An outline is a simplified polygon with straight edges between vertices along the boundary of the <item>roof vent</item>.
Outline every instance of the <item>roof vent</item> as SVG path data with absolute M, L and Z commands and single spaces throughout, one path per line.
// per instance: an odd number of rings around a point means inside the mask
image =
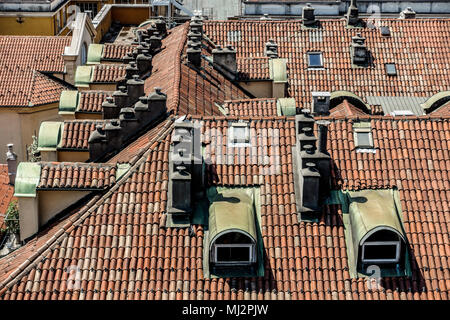
M 269 57 L 270 58 L 278 58 L 278 45 L 273 39 L 269 39 L 269 41 L 265 43 L 265 56 Z
M 351 3 L 348 9 L 346 16 L 347 26 L 356 27 L 357 27 L 361 24 L 361 20 L 359 18 L 359 13 L 356 0 L 351 0 Z
M 15 181 L 17 166 L 17 155 L 13 150 L 14 145 L 11 143 L 7 145 L 6 159 L 7 161 L 8 171 L 9 183 L 14 186 Z
M 317 24 L 317 20 L 315 18 L 314 8 L 312 7 L 310 3 L 307 3 L 306 6 L 303 7 L 302 12 L 302 17 L 303 25 L 309 27 L 314 26 Z
M 411 7 L 407 7 L 407 8 L 403 10 L 400 14 L 399 18 L 402 19 L 414 19 L 416 16 L 416 12 L 412 10 L 412 8 Z
M 367 67 L 369 63 L 369 59 L 370 57 L 369 52 L 366 47 L 365 44 L 365 38 L 361 36 L 362 35 L 358 33 L 356 36 L 352 37 L 351 51 L 352 59 L 352 64 L 356 66 L 358 66 Z

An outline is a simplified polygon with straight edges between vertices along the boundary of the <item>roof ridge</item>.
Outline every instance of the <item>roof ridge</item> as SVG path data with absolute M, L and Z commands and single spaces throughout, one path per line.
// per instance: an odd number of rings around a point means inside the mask
M 189 23 L 185 22 L 183 26 L 184 30 L 182 36 L 182 41 L 179 41 L 178 47 L 175 54 L 174 65 L 175 66 L 174 71 L 174 78 L 173 85 L 174 83 L 173 89 L 174 87 L 173 99 L 171 105 L 167 107 L 167 110 L 177 110 L 177 106 L 179 105 L 180 99 L 181 74 L 181 57 L 187 37 L 189 29 Z
M 117 180 L 113 186 L 108 191 L 102 195 L 96 195 L 82 207 L 79 212 L 70 217 L 66 217 L 67 220 L 57 232 L 39 248 L 35 252 L 32 256 L 28 258 L 12 272 L 9 275 L 5 280 L 0 283 L 0 297 L 12 286 L 17 282 L 32 268 L 38 264 L 41 256 L 47 256 L 55 246 L 66 238 L 75 227 L 81 224 L 84 220 L 110 197 L 135 171 L 147 158 L 150 153 L 154 151 L 152 147 L 163 139 L 166 138 L 173 127 L 174 118 L 170 117 L 167 124 L 159 134 L 150 141 L 150 147 L 141 154 L 133 158 L 130 162 L 131 168 Z

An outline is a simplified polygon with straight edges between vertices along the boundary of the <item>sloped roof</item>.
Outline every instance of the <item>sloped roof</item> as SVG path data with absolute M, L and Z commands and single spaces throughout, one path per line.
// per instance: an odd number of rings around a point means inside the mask
M 357 153 L 353 146 L 351 119 L 331 120 L 328 149 L 335 165 L 332 176 L 333 186 L 351 189 L 391 187 L 399 187 L 405 229 L 412 251 L 412 278 L 382 278 L 382 291 L 368 291 L 363 278 L 351 279 L 349 275 L 341 205 L 326 205 L 317 222 L 298 222 L 295 201 L 291 146 L 295 143 L 295 127 L 293 119 L 250 119 L 251 125 L 269 133 L 279 129 L 280 168 L 267 175 L 255 170 L 250 156 L 245 158 L 249 165 L 224 166 L 216 164 L 217 158 L 209 165 L 207 181 L 211 184 L 259 185 L 261 192 L 261 227 L 266 257 L 264 264 L 264 278 L 232 278 L 204 279 L 202 268 L 203 226 L 194 224 L 190 235 L 189 228 L 165 228 L 168 180 L 168 156 L 170 141 L 170 130 L 152 140 L 148 149 L 133 165 L 132 169 L 100 200 L 80 209 L 74 222 L 70 221 L 49 244 L 47 251 L 39 253 L 15 272 L 10 288 L 1 291 L 5 299 L 228 299 L 448 299 L 448 264 L 449 232 L 445 214 L 448 210 L 448 172 L 448 145 L 449 119 L 424 117 L 410 119 L 396 119 L 389 117 L 373 117 L 371 121 L 377 154 Z M 215 130 L 224 131 L 228 126 L 226 117 L 204 117 L 196 119 L 204 124 L 205 141 L 210 141 L 217 136 Z M 81 290 L 68 291 L 63 269 L 70 265 L 78 265 L 82 274 Z M 218 141 L 218 148 L 225 148 L 226 138 Z M 8 269 L 6 265 L 1 272 L 4 280 Z M 31 254 L 22 249 L 26 258 Z
M 278 45 L 279 58 L 287 58 L 288 80 L 289 85 L 288 90 L 289 96 L 295 97 L 299 106 L 310 105 L 312 91 L 334 91 L 343 90 L 350 91 L 363 98 L 367 96 L 405 96 L 428 97 L 442 91 L 449 90 L 448 71 L 450 58 L 447 43 L 450 36 L 449 19 L 380 19 L 381 26 L 389 26 L 392 35 L 388 37 L 382 36 L 379 29 L 361 28 L 345 28 L 345 20 L 329 19 L 320 21 L 320 29 L 303 29 L 301 21 L 250 20 L 228 21 L 205 21 L 205 34 L 218 45 L 231 45 L 237 48 L 237 58 L 264 56 L 265 42 L 272 38 Z M 374 59 L 373 65 L 368 68 L 351 68 L 350 39 L 358 33 L 366 38 L 366 45 Z M 323 52 L 324 70 L 308 70 L 306 52 L 317 51 Z M 385 71 L 385 63 L 396 63 L 398 76 L 388 76 Z
M 106 97 L 111 96 L 113 92 L 105 91 L 100 91 L 91 90 L 87 91 L 80 91 L 80 101 L 78 105 L 76 112 L 102 113 L 102 104 L 106 99 Z
M 61 145 L 57 146 L 61 149 L 77 149 L 81 151 L 88 151 L 88 142 L 90 134 L 95 130 L 97 125 L 101 125 L 103 127 L 107 121 L 103 120 L 67 120 L 69 121 L 64 121 L 63 126 Z
M 277 116 L 277 102 L 275 98 L 261 98 L 259 99 L 253 99 L 231 100 L 227 101 L 223 104 L 223 108 L 227 111 L 229 116 Z
M 64 73 L 64 63 L 62 55 L 66 46 L 70 45 L 71 37 L 33 36 L 0 36 L 0 55 L 2 58 L 0 62 L 0 106 L 7 106 L 26 107 L 57 102 L 59 98 L 61 91 L 66 88 L 62 83 L 52 79 L 44 74 L 49 73 Z
M 122 64 L 114 64 L 106 65 L 101 64 L 93 66 L 93 71 L 91 81 L 91 83 L 115 83 L 125 78 L 125 71 L 126 65 Z
M 102 60 L 108 60 L 121 61 L 124 56 L 128 53 L 132 52 L 135 46 L 131 45 L 122 44 L 110 43 L 106 43 L 102 46 L 104 46 L 102 56 Z
M 405 232 L 411 249 L 412 278 L 382 278 L 380 291 L 368 291 L 365 278 L 351 279 L 344 235 L 343 208 L 337 204 L 325 205 L 316 222 L 298 221 L 295 195 L 292 147 L 296 144 L 295 121 L 293 117 L 281 117 L 253 115 L 225 117 L 217 113 L 211 105 L 215 101 L 230 100 L 218 90 L 209 96 L 209 105 L 198 103 L 206 90 L 200 84 L 213 84 L 192 69 L 185 71 L 182 57 L 186 27 L 178 27 L 165 39 L 166 50 L 181 60 L 153 57 L 154 73 L 146 82 L 147 93 L 155 86 L 161 86 L 168 95 L 167 107 L 177 116 L 192 113 L 186 118 L 201 124 L 206 158 L 206 177 L 208 186 L 255 186 L 260 188 L 261 216 L 261 230 L 265 254 L 263 277 L 204 279 L 202 266 L 204 229 L 202 225 L 176 229 L 165 227 L 169 170 L 169 150 L 174 118 L 170 117 L 147 132 L 114 157 L 111 162 L 129 162 L 132 168 L 113 185 L 107 193 L 93 197 L 85 206 L 76 209 L 68 219 L 55 223 L 33 240 L 0 261 L 0 298 L 5 299 L 199 299 L 211 300 L 232 299 L 390 299 L 449 299 L 450 276 L 448 262 L 450 243 L 448 228 L 449 179 L 450 117 L 430 116 L 400 118 L 360 115 L 342 118 L 324 117 L 331 122 L 327 148 L 332 160 L 332 189 L 359 190 L 365 188 L 399 188 Z M 227 130 L 231 123 L 239 120 L 249 122 L 252 144 L 257 137 L 265 140 L 267 148 L 236 148 L 228 145 Z M 352 128 L 354 121 L 370 120 L 375 153 L 361 153 L 355 148 Z M 79 266 L 82 276 L 79 290 L 68 290 L 66 267 Z M 229 89 L 230 96 L 239 95 L 239 87 Z M 203 62 L 207 72 L 216 72 Z

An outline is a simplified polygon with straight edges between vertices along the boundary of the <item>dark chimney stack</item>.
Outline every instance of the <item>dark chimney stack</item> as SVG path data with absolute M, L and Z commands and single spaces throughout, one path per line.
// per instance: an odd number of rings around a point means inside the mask
M 110 96 L 106 98 L 106 100 L 102 103 L 102 107 L 103 119 L 117 119 L 119 116 L 120 109 L 114 102 L 114 96 Z
M 356 66 L 363 67 L 367 67 L 369 64 L 369 59 L 370 57 L 369 52 L 365 44 L 365 38 L 361 36 L 362 35 L 358 33 L 356 36 L 352 37 L 351 52 L 352 60 L 352 64 Z
M 359 17 L 359 11 L 357 7 L 357 3 L 356 0 L 351 0 L 351 3 L 348 9 L 346 16 L 347 26 L 356 27 L 358 27 L 361 23 L 361 21 Z
M 138 75 L 139 74 L 139 70 L 138 69 L 135 61 L 131 61 L 126 67 L 125 72 L 126 70 L 126 78 L 128 79 L 132 79 L 134 75 Z
M 127 94 L 126 87 L 124 86 L 119 86 L 117 91 L 114 92 L 112 96 L 114 100 L 114 103 L 119 109 L 130 106 L 128 92 Z
M 121 108 L 119 117 L 120 121 L 120 126 L 122 129 L 122 141 L 126 141 L 127 139 L 131 137 L 138 131 L 139 127 L 139 123 L 137 117 L 136 119 L 134 108 L 131 107 Z
M 165 22 L 163 17 L 161 16 L 160 15 L 156 21 L 155 20 L 155 25 L 156 29 L 158 32 L 160 36 L 164 38 L 167 34 L 167 29 L 166 22 Z
M 236 50 L 231 46 L 227 46 L 225 49 L 220 46 L 216 46 L 216 48 L 212 50 L 213 62 L 214 66 L 218 69 L 229 78 L 234 80 L 236 76 L 237 72 Z
M 107 151 L 107 142 L 105 132 L 102 126 L 97 124 L 96 129 L 96 130 L 91 133 L 88 141 L 88 145 L 90 160 L 92 161 L 96 161 L 102 157 Z
M 121 127 L 118 120 L 117 119 L 115 120 L 111 120 L 111 122 L 107 123 L 104 130 L 105 132 L 107 148 L 106 147 L 108 153 L 114 150 L 119 149 L 122 144 L 121 129 Z
M 316 25 L 317 23 L 315 16 L 314 9 L 309 2 L 308 4 L 307 2 L 306 6 L 303 7 L 302 12 L 302 17 L 303 25 L 306 27 L 312 27 Z
M 151 36 L 149 40 L 149 44 L 150 52 L 151 53 L 154 55 L 156 53 L 161 49 L 162 45 L 162 38 L 157 31 L 153 33 L 155 34 Z
M 138 75 L 134 75 L 132 79 L 128 80 L 126 83 L 127 87 L 127 91 L 129 99 L 129 103 L 128 106 L 131 106 L 135 104 L 139 99 L 139 97 L 143 96 L 145 94 L 144 91 L 144 83 L 146 83 L 142 80 L 140 80 Z
M 137 68 L 140 76 L 142 77 L 146 75 L 151 72 L 152 68 L 152 56 L 150 55 L 148 50 L 143 50 L 143 52 L 137 56 L 136 61 Z

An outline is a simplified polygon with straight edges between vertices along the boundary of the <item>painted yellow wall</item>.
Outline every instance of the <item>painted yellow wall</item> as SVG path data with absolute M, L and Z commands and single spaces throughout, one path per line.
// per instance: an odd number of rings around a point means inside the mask
M 24 23 L 19 23 L 16 21 L 16 17 L 6 16 L 0 15 L 0 34 L 3 35 L 54 35 L 54 17 L 32 17 L 26 16 L 22 17 Z

